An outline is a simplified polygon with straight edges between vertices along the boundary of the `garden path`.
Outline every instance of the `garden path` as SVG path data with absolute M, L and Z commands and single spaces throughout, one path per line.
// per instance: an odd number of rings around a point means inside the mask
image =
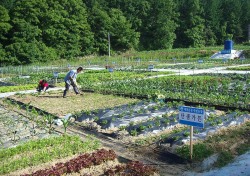
M 250 73 L 250 71 L 245 71 L 229 70 L 225 70 L 228 68 L 240 67 L 245 66 L 250 66 L 250 64 L 241 64 L 243 65 L 232 66 L 228 66 L 218 67 L 206 69 L 197 69 L 199 70 L 192 69 L 194 70 L 188 69 L 154 69 L 151 71 L 167 71 L 174 72 L 173 74 L 165 75 L 159 75 L 154 77 L 157 77 L 161 76 L 178 75 L 191 75 L 205 73 L 221 73 L 225 74 L 232 73 L 243 74 Z
M 35 90 L 28 90 L 22 91 L 12 92 L 0 93 L 0 98 L 2 98 L 17 94 L 17 93 L 24 94 L 35 93 L 38 91 L 34 89 Z M 50 88 L 46 91 L 53 91 L 60 90 L 64 90 L 64 87 L 56 87 L 54 88 Z

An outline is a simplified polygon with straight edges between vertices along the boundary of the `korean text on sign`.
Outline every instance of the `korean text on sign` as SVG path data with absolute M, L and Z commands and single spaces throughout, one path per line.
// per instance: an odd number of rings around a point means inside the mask
M 197 108 L 184 106 L 180 106 L 179 109 L 179 123 L 188 125 L 193 126 L 204 128 L 204 122 L 205 114 L 205 110 L 201 109 L 202 108 Z

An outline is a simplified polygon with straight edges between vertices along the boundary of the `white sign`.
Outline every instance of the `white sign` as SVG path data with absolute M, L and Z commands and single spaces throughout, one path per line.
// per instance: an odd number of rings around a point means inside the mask
M 204 128 L 205 111 L 205 110 L 201 108 L 197 108 L 185 106 L 180 106 L 179 109 L 179 123 L 188 125 L 193 126 Z

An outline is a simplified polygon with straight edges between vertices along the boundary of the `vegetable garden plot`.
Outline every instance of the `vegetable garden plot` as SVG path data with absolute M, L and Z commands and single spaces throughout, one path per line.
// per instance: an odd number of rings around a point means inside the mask
M 156 65 L 155 68 L 158 69 L 205 69 L 219 67 L 225 66 L 225 63 L 221 62 L 209 62 L 205 60 L 202 60 L 202 63 L 200 63 L 198 62 L 199 60 L 197 62 L 185 63 L 173 65 L 166 65 L 168 64 L 164 65 L 163 64 L 159 65 Z
M 246 80 L 237 80 L 229 78 L 213 76 L 170 76 L 158 78 L 138 80 L 132 79 L 124 81 L 125 80 L 119 80 L 107 82 L 103 82 L 98 85 L 92 85 L 91 89 L 101 92 L 113 94 L 122 94 L 134 96 L 139 96 L 156 97 L 160 95 L 166 98 L 174 100 L 174 99 L 203 104 L 207 105 L 232 107 L 245 109 L 246 110 L 250 110 L 250 94 L 248 93 L 250 89 L 250 77 L 246 77 Z
M 169 140 L 174 140 L 173 145 L 183 145 L 186 139 L 188 141 L 187 134 L 187 129 L 184 125 L 182 128 L 177 128 L 178 122 L 177 116 L 178 112 L 176 111 L 178 106 L 184 104 L 175 102 L 173 103 L 165 103 L 161 101 L 153 102 L 155 101 L 146 101 L 138 102 L 138 100 L 125 105 L 116 107 L 108 108 L 98 108 L 90 110 L 85 111 L 86 121 L 95 121 L 102 129 L 98 132 L 109 132 L 111 131 L 117 134 L 118 137 L 120 132 L 128 132 L 123 136 L 123 140 L 129 139 L 135 140 L 140 137 L 145 138 L 149 136 L 158 135 L 162 132 L 169 135 L 164 136 L 167 138 L 162 138 L 161 142 L 161 146 L 165 145 L 163 144 L 169 145 Z M 221 118 L 230 124 L 234 124 L 234 118 L 221 116 L 217 111 L 211 109 L 207 111 L 210 115 L 206 122 L 206 126 L 208 126 L 207 131 L 199 131 L 195 129 L 196 135 L 203 135 L 202 132 L 206 135 L 221 130 L 218 128 L 217 130 L 216 126 L 221 126 L 220 118 Z M 128 123 L 132 128 L 130 133 L 128 128 L 124 128 L 125 125 L 118 125 L 122 122 L 119 121 L 125 119 L 127 121 L 131 119 L 136 122 Z M 108 126 L 103 126 L 109 124 L 109 119 L 112 123 L 117 121 L 111 118 L 113 113 L 115 118 L 118 120 L 118 123 L 112 127 L 113 126 Z M 149 118 L 145 121 L 142 120 L 152 114 L 152 119 Z M 156 129 L 150 128 L 150 124 L 156 125 Z M 236 113 L 235 119 L 240 116 L 239 112 Z M 197 139 L 202 140 L 202 137 L 197 137 Z M 176 126 L 177 127 L 167 129 L 172 126 Z M 250 117 L 244 116 L 245 120 Z M 235 114 L 233 111 L 228 114 Z M 100 119 L 103 115 L 106 118 Z M 239 120 L 239 124 L 244 121 Z M 162 112 L 170 112 L 165 114 Z M 83 117 L 79 117 L 78 121 Z M 161 126 L 157 126 L 160 122 Z M 97 98 L 96 101 L 100 101 Z M 72 100 L 75 101 L 74 97 Z M 215 128 L 210 128 L 210 126 Z M 166 124 L 169 122 L 169 125 Z M 80 113 L 76 113 L 76 115 Z M 33 96 L 39 98 L 39 97 Z
M 51 85 L 55 80 L 53 73 L 40 73 L 34 74 L 36 73 L 31 73 L 27 76 L 19 76 L 21 75 L 11 77 L 6 79 L 5 82 L 6 82 L 17 85 L 30 85 L 35 84 L 37 87 L 39 80 L 46 79 Z M 65 73 L 62 73 L 58 75 L 57 79 L 57 83 L 65 82 L 63 81 L 65 74 Z
M 175 102 L 171 103 L 172 102 L 165 103 L 161 101 L 156 102 L 152 101 L 142 101 L 142 102 L 130 104 L 125 106 L 116 107 L 111 109 L 105 109 L 79 114 L 77 120 L 81 123 L 95 126 L 97 131 L 110 134 L 114 134 L 112 136 L 117 138 L 121 138 L 124 140 L 129 139 L 133 136 L 146 137 L 160 134 L 164 132 L 169 134 L 167 138 L 161 141 L 163 143 L 171 143 L 171 147 L 174 144 L 181 145 L 185 144 L 189 139 L 189 133 L 187 128 L 188 127 L 180 124 L 179 125 L 178 106 L 184 104 Z M 220 129 L 229 127 L 235 125 L 242 125 L 245 121 L 250 120 L 250 117 L 247 112 L 242 112 L 238 111 L 225 113 L 225 112 L 207 108 L 206 113 L 205 128 L 200 128 L 194 127 L 194 139 L 198 141 L 203 140 L 208 136 L 214 134 L 220 130 Z
M 65 161 L 69 161 L 68 164 L 72 166 L 76 163 L 72 163 L 70 159 L 76 157 L 75 154 L 85 153 L 94 151 L 100 148 L 100 143 L 95 139 L 89 136 L 88 136 L 83 139 L 78 136 L 72 135 L 60 135 L 62 136 L 51 137 L 35 140 L 31 140 L 14 147 L 0 150 L 0 163 L 1 161 L 0 170 L 0 174 L 13 175 L 17 176 L 26 173 L 31 173 L 36 170 L 43 168 L 50 168 L 53 164 Z M 108 158 L 107 154 L 112 153 L 101 150 L 101 153 L 97 151 L 96 159 L 106 159 Z M 43 176 L 46 174 L 41 174 L 39 175 Z M 81 165 L 85 165 L 82 162 Z
M 52 100 L 55 94 L 47 95 L 52 98 L 49 98 L 45 95 L 40 96 L 28 95 L 24 97 L 14 96 L 13 98 L 18 101 L 29 102 L 32 100 L 31 104 L 39 108 L 44 109 L 51 113 L 57 112 L 65 108 L 63 104 L 68 107 L 69 102 L 78 102 L 75 107 L 71 104 L 69 109 L 67 109 L 67 113 L 73 114 L 73 116 L 77 118 L 78 123 L 87 123 L 87 127 L 92 128 L 96 128 L 98 132 L 113 134 L 114 137 L 130 138 L 133 136 L 143 136 L 145 137 L 153 135 L 157 135 L 165 131 L 169 132 L 169 138 L 172 138 L 174 143 L 181 144 L 186 143 L 188 135 L 187 127 L 183 126 L 178 123 L 178 106 L 183 105 L 183 103 L 173 102 L 174 103 L 169 102 L 165 103 L 161 98 L 160 101 L 153 101 L 147 100 L 139 102 L 135 99 L 126 99 L 115 97 L 114 105 L 111 103 L 110 96 L 90 93 L 86 93 L 83 97 L 73 95 L 67 99 L 60 98 L 56 98 L 58 101 L 65 100 L 56 110 L 50 109 L 52 107 L 47 107 L 43 104 L 37 103 L 36 99 L 43 99 L 42 102 L 50 101 L 47 105 L 52 105 Z M 218 131 L 221 127 L 225 127 L 236 124 L 240 124 L 250 117 L 246 115 L 241 117 L 242 113 L 238 112 L 233 115 L 219 116 L 217 111 L 208 109 L 207 113 L 208 117 L 205 123 L 205 129 L 195 129 L 195 138 L 203 140 L 207 135 Z M 84 106 L 79 106 L 79 102 L 84 96 L 84 102 L 92 105 L 88 106 L 83 103 Z M 175 130 L 180 127 L 182 129 L 178 132 Z M 76 108 L 83 108 L 80 110 L 76 111 Z M 119 107 L 117 102 L 122 103 Z M 107 99 L 100 100 L 100 99 L 106 97 Z M 107 101 L 111 104 L 107 106 Z M 90 95 L 91 99 L 87 99 Z M 57 104 L 57 101 L 53 102 Z
M 51 132 L 48 136 L 32 135 L 32 138 L 28 138 L 20 143 L 20 138 L 13 142 L 9 149 L 5 150 L 0 150 L 0 160 L 4 161 L 0 168 L 0 173 L 8 173 L 13 171 L 32 166 L 36 168 L 40 168 L 37 165 L 50 161 L 55 158 L 67 157 L 76 153 L 81 152 L 85 150 L 96 149 L 99 145 L 99 141 L 96 141 L 96 139 L 85 139 L 83 143 L 74 137 L 69 136 L 65 135 L 66 139 L 65 140 L 61 134 L 52 133 L 54 134 L 52 136 Z M 62 174 L 69 173 L 76 175 L 81 175 L 74 172 L 79 172 L 83 174 L 88 174 L 92 172 L 95 176 L 95 173 L 103 174 L 120 173 L 120 174 L 131 173 L 138 174 L 138 168 L 140 168 L 140 174 L 145 175 L 155 175 L 156 169 L 150 166 L 147 166 L 140 162 L 134 161 L 130 163 L 126 164 L 121 163 L 117 162 L 108 164 L 107 161 L 110 160 L 114 160 L 116 156 L 115 157 L 114 151 L 99 150 L 91 154 L 84 154 L 70 160 L 64 163 L 56 163 L 55 167 L 50 168 L 48 166 L 44 169 L 36 171 L 34 170 L 32 174 L 39 175 L 58 173 Z M 13 175 L 20 175 L 21 172 L 24 175 L 30 175 L 24 173 L 31 173 L 31 169 L 27 170 L 23 170 L 14 172 Z M 33 132 L 38 131 L 39 133 L 38 126 L 33 126 L 33 123 L 30 118 L 26 119 L 28 124 L 30 121 Z M 6 114 L 10 115 L 9 111 L 3 108 L 0 115 Z M 16 129 L 22 126 L 21 119 L 17 125 L 19 127 L 10 126 Z M 60 137 L 61 142 L 56 140 L 56 138 L 50 138 L 55 135 Z M 46 137 L 47 138 L 36 143 L 34 139 L 41 139 Z M 95 167 L 103 163 L 105 165 L 100 168 Z M 91 167 L 92 169 L 80 172 L 81 169 L 87 169 Z M 9 128 L 8 124 L 4 124 L 4 127 Z M 17 152 L 17 156 L 13 154 Z M 10 118 L 16 119 L 11 116 Z M 34 109 L 32 107 L 32 113 Z M 4 118 L 8 118 L 6 115 Z M 32 114 L 27 114 L 31 116 Z M 24 144 L 24 147 L 21 145 Z
M 65 65 L 53 66 L 38 66 L 40 65 L 33 66 L 25 65 L 27 66 L 22 65 L 18 66 L 12 66 L 0 67 L 0 77 L 4 77 L 2 76 L 8 77 L 18 75 L 28 75 L 30 74 L 39 76 L 46 74 L 54 74 L 52 73 L 56 71 L 59 72 L 66 72 L 68 71 L 68 67 L 65 63 Z
M 9 111 L 2 106 L 0 106 L 0 144 L 1 142 L 0 148 L 8 148 L 30 140 L 33 139 L 45 138 L 46 137 L 58 135 L 58 133 L 54 132 L 50 132 L 47 127 L 46 124 L 42 125 L 40 123 L 40 125 L 31 120 L 25 116 L 24 115 Z
M 48 92 L 45 94 L 40 95 L 38 94 L 32 94 L 16 95 L 9 97 L 14 100 L 19 101 L 25 104 L 29 104 L 42 110 L 59 117 L 63 117 L 68 114 L 72 114 L 78 112 L 85 111 L 89 111 L 101 108 L 109 108 L 117 106 L 135 102 L 139 100 L 137 99 L 133 99 L 108 95 L 97 94 L 95 93 L 83 92 L 83 95 L 76 95 L 71 91 L 67 94 L 67 98 L 63 98 L 62 96 L 63 92 L 61 91 L 58 91 L 54 92 Z

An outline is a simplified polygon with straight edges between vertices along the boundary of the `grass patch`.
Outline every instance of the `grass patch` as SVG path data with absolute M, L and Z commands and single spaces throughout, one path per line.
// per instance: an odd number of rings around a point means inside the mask
M 208 157 L 213 154 L 213 150 L 206 145 L 207 144 L 201 143 L 197 143 L 193 145 L 193 160 L 198 161 L 204 160 L 203 159 Z M 188 145 L 186 145 L 182 147 L 177 149 L 177 154 L 178 154 L 183 157 L 187 159 L 191 158 L 190 157 L 190 146 Z
M 215 167 L 222 167 L 226 165 L 231 162 L 234 158 L 234 157 L 230 151 L 222 151 L 219 155 L 218 159 L 214 164 Z
M 95 139 L 88 137 L 83 141 L 77 136 L 72 136 L 64 135 L 59 137 L 54 137 L 43 139 L 31 141 L 28 142 L 13 148 L 5 149 L 0 149 L 0 163 L 2 163 L 0 166 L 0 174 L 4 174 L 12 172 L 21 169 L 32 166 L 36 166 L 43 163 L 54 160 L 55 159 L 59 159 L 63 158 L 77 154 L 81 152 L 86 152 L 95 150 L 100 147 L 100 142 Z
M 250 150 L 250 142 L 246 143 L 245 145 L 245 143 L 240 145 L 240 146 L 236 148 L 237 153 L 240 155 L 244 154 L 245 153 Z

